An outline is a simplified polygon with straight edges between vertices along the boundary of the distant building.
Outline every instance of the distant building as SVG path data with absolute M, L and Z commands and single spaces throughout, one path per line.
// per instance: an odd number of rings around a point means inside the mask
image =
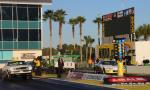
M 42 27 L 42 5 L 51 5 L 51 0 L 0 0 L 0 63 L 3 63 L 9 60 L 33 60 L 33 58 L 38 56 L 41 55 L 42 55 L 42 32 L 43 32 Z

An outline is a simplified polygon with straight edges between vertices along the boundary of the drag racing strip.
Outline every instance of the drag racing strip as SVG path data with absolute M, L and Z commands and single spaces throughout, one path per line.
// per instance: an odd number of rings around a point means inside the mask
M 46 82 L 52 84 L 57 84 L 61 86 L 61 85 L 73 88 L 77 90 L 101 90 L 99 89 L 104 90 L 120 90 L 118 89 L 111 88 L 104 86 L 106 87 L 101 86 L 97 86 L 85 84 L 77 83 L 74 82 L 69 80 L 64 80 L 53 78 L 55 79 L 36 79 L 39 81 Z

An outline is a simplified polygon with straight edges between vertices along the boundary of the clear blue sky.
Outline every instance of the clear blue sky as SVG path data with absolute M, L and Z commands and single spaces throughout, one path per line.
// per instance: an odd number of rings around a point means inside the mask
M 150 9 L 149 11 L 150 0 L 53 0 L 52 5 L 48 6 L 44 6 L 43 11 L 43 12 L 47 10 L 48 9 L 56 10 L 61 9 L 65 10 L 68 15 L 66 17 L 66 21 L 68 22 L 69 19 L 73 17 L 82 16 L 86 17 L 86 21 L 83 26 L 83 36 L 88 35 L 89 35 L 96 40 L 95 41 L 94 45 L 96 45 L 98 41 L 97 40 L 97 25 L 92 22 L 95 17 L 100 16 L 113 12 L 120 10 L 127 9 L 125 8 L 135 7 L 135 28 L 140 25 L 150 23 Z M 63 25 L 63 43 L 71 44 L 72 42 L 72 36 L 71 27 L 70 25 L 66 23 L 66 24 Z M 43 24 L 44 34 L 44 47 L 49 47 L 49 27 L 48 22 L 44 22 Z M 58 45 L 59 36 L 58 35 L 58 23 L 53 23 L 53 47 L 57 48 L 56 47 L 56 45 Z M 79 43 L 80 38 L 79 33 L 79 27 L 77 24 L 75 33 L 76 35 L 76 41 L 78 45 Z

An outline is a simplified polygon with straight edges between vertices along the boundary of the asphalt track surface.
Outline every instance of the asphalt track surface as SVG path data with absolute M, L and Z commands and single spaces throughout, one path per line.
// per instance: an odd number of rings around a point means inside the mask
M 71 82 L 61 80 L 47 79 L 42 79 L 26 80 L 19 79 L 15 79 L 11 81 L 4 81 L 0 80 L 0 90 L 119 90 L 117 89 L 109 88 L 105 87 L 95 86 L 83 84 L 79 84 Z

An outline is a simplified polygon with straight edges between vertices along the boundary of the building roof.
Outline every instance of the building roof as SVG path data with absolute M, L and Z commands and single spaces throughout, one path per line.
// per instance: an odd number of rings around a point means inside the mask
M 0 3 L 4 3 L 15 4 L 41 4 L 39 5 L 46 4 L 51 4 L 52 2 L 52 0 L 0 0 Z

